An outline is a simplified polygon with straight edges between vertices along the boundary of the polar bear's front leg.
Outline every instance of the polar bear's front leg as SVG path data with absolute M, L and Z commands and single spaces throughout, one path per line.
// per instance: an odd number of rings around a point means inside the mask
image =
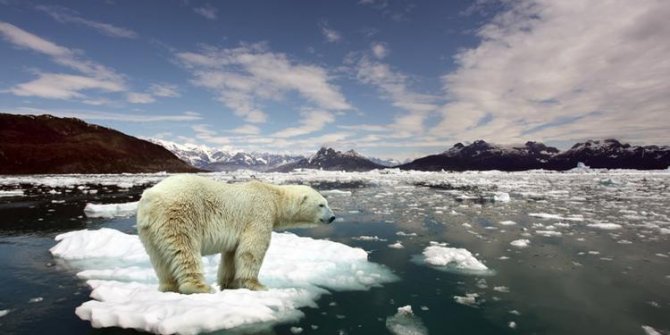
M 235 253 L 235 274 L 232 286 L 236 288 L 246 288 L 252 290 L 266 290 L 265 286 L 258 281 L 258 275 L 271 238 L 271 230 L 266 233 L 262 233 L 256 232 L 243 235 Z
M 235 251 L 230 251 L 221 253 L 221 258 L 218 270 L 218 283 L 221 290 L 231 288 L 233 288 L 233 282 L 235 275 Z

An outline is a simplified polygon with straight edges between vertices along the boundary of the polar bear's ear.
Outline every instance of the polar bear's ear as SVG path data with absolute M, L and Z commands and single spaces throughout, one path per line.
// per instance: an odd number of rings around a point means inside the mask
M 301 205 L 305 203 L 308 198 L 308 195 L 303 195 L 301 199 L 300 205 L 301 203 Z

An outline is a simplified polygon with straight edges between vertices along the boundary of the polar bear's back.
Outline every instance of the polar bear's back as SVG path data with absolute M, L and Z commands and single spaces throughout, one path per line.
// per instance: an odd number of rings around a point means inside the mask
M 217 181 L 201 176 L 184 174 L 168 177 L 143 193 L 138 208 L 138 226 L 151 224 L 152 219 L 167 215 L 174 217 L 185 217 L 204 224 L 221 224 L 225 218 L 228 231 L 242 229 L 244 224 L 257 217 L 260 213 L 274 208 L 272 192 L 268 192 L 273 186 L 254 181 L 250 182 L 231 184 Z

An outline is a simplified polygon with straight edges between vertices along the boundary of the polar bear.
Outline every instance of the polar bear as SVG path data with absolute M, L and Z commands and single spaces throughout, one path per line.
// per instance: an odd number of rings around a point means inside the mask
M 263 290 L 264 286 L 257 280 L 264 256 L 269 245 L 273 229 L 331 223 L 335 218 L 325 198 L 312 188 L 301 185 L 274 185 L 256 181 L 234 184 L 230 184 L 195 175 L 178 175 L 169 177 L 143 192 L 138 205 L 137 226 L 139 236 L 149 256 L 159 280 L 159 290 L 177 292 L 185 294 L 210 292 L 210 288 L 205 282 L 200 256 L 221 253 L 221 259 L 218 272 L 218 283 L 222 289 L 231 288 L 245 288 L 253 290 Z

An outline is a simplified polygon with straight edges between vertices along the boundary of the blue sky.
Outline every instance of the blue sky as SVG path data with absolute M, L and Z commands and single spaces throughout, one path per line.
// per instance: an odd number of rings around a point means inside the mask
M 542 0 L 412 1 L 370 0 L 346 1 L 74 1 L 56 2 L 0 0 L 0 112 L 73 116 L 138 136 L 202 144 L 234 150 L 309 153 L 324 145 L 381 157 L 405 158 L 443 151 L 457 142 L 481 139 L 506 145 L 535 140 L 562 147 L 583 139 L 614 137 L 640 144 L 670 144 L 670 63 L 667 59 L 670 52 L 670 1 L 556 1 Z

